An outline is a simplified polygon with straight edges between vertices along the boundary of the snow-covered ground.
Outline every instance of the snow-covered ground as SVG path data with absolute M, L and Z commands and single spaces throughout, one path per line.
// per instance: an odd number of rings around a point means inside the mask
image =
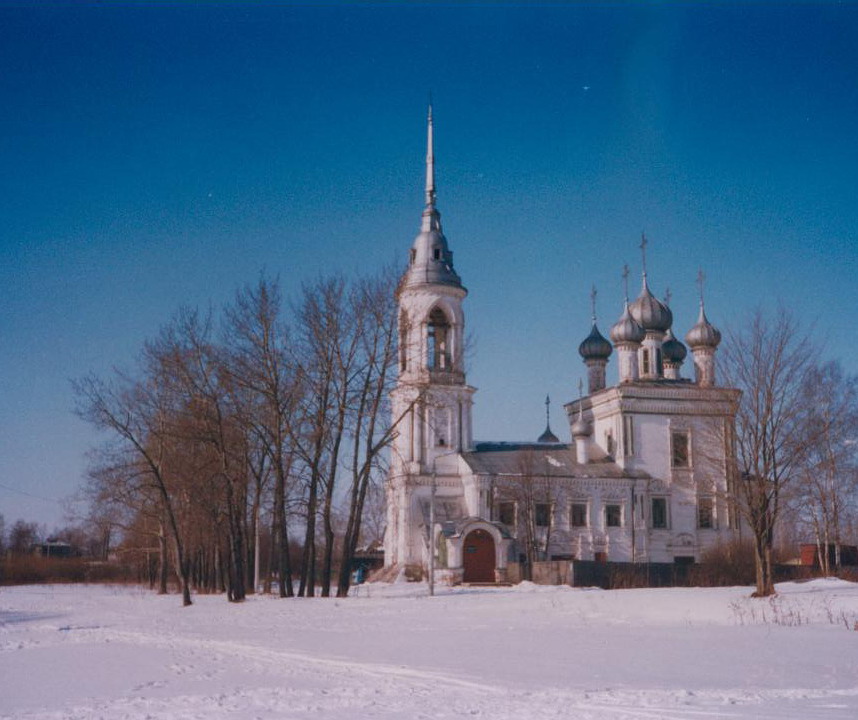
M 96 586 L 32 586 L 0 589 L 0 718 L 214 719 L 219 718 L 542 718 L 858 718 L 858 585 L 832 580 L 780 585 L 775 601 L 750 600 L 748 588 L 605 591 L 524 585 L 505 589 L 447 589 L 428 599 L 425 584 L 365 585 L 349 600 L 251 598 L 242 605 L 229 605 L 223 597 L 196 597 L 194 606 L 182 609 L 176 596 L 158 597 L 143 589 Z

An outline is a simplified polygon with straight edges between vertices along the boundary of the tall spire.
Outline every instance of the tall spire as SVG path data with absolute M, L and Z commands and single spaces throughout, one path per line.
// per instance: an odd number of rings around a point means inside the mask
M 434 209 L 436 200 L 434 170 L 434 151 L 433 128 L 433 121 L 431 95 L 428 108 L 427 129 L 426 177 L 425 200 L 427 209 Z
M 542 435 L 538 438 L 537 442 L 542 443 L 560 443 L 559 439 L 554 435 L 550 428 L 550 398 L 547 394 L 545 402 L 546 408 L 546 428 Z
M 453 266 L 453 254 L 450 250 L 441 225 L 441 215 L 436 206 L 434 161 L 433 109 L 430 96 L 427 115 L 427 135 L 425 193 L 425 205 L 422 212 L 420 230 L 414 241 L 410 252 L 408 269 L 404 277 L 405 285 L 418 285 L 428 283 L 454 286 L 462 289 L 461 281 Z
M 430 96 L 427 119 L 427 144 L 425 198 L 425 205 L 422 215 L 421 232 L 441 231 L 440 214 L 436 208 L 435 176 L 434 169 L 434 143 L 432 101 Z

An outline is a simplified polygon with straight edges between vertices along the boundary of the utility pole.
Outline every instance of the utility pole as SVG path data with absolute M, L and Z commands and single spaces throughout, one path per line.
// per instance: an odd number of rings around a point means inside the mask
M 428 580 L 430 597 L 434 595 L 435 550 L 434 532 L 435 522 L 436 471 L 435 464 L 433 460 L 433 466 L 430 501 L 429 534 L 429 576 Z

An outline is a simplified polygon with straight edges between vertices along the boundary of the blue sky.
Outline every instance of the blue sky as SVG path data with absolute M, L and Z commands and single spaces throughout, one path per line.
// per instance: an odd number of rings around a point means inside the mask
M 621 311 L 623 262 L 631 265 L 633 296 L 640 282 L 639 236 L 647 230 L 650 286 L 660 295 L 670 286 L 677 333 L 683 335 L 696 319 L 696 271 L 705 269 L 708 317 L 723 330 L 735 327 L 753 307 L 783 301 L 825 341 L 825 354 L 858 373 L 858 201 L 858 3 L 630 3 L 522 6 L 512 4 L 299 6 L 246 3 L 6 3 L 0 5 L 0 451 L 0 514 L 55 525 L 86 468 L 85 453 L 98 439 L 73 413 L 69 378 L 131 364 L 141 344 L 183 304 L 220 306 L 263 270 L 280 276 L 287 293 L 325 271 L 370 272 L 388 262 L 404 262 L 419 225 L 422 197 L 426 98 L 434 92 L 438 202 L 457 268 L 470 292 L 465 311 L 475 345 L 467 379 L 476 386 L 475 434 L 478 439 L 530 439 L 542 433 L 545 394 L 553 396 L 553 430 L 568 438 L 560 406 L 575 396 L 583 369 L 576 347 L 589 330 L 589 287 L 597 285 L 599 324 L 605 334 Z

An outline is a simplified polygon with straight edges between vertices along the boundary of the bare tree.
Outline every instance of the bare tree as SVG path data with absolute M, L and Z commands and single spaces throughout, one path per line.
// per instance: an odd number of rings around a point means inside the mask
M 239 403 L 241 420 L 261 443 L 269 460 L 275 483 L 274 490 L 272 524 L 276 550 L 276 562 L 280 597 L 293 597 L 292 571 L 289 553 L 289 537 L 287 503 L 291 487 L 291 473 L 295 455 L 291 442 L 296 433 L 296 411 L 302 396 L 302 384 L 299 372 L 288 351 L 289 334 L 281 316 L 281 297 L 278 283 L 261 278 L 256 287 L 239 290 L 231 307 L 226 310 L 226 342 L 229 370 L 234 386 L 244 390 L 244 402 Z M 253 514 L 255 531 L 258 536 L 260 497 L 263 489 L 257 472 L 257 481 Z
M 315 592 L 317 565 L 316 545 L 317 521 L 320 514 L 325 542 L 321 575 L 321 595 L 329 596 L 335 536 L 333 528 L 333 500 L 356 374 L 361 332 L 351 304 L 346 281 L 341 277 L 332 277 L 303 288 L 301 302 L 297 310 L 299 333 L 297 362 L 306 385 L 301 411 L 302 419 L 299 433 L 292 435 L 295 446 L 307 470 L 306 530 L 299 595 L 313 596 Z
M 128 455 L 127 465 L 136 465 L 145 480 L 156 492 L 162 520 L 172 539 L 184 606 L 191 604 L 189 571 L 190 567 L 180 520 L 181 503 L 180 496 L 173 492 L 170 461 L 174 454 L 170 453 L 171 438 L 167 430 L 168 418 L 174 410 L 172 396 L 158 373 L 154 372 L 151 363 L 143 381 L 135 382 L 117 372 L 112 383 L 106 383 L 91 375 L 73 383 L 77 401 L 76 411 L 81 417 L 100 429 L 110 432 L 117 444 L 115 451 Z
M 838 363 L 828 363 L 811 369 L 803 390 L 802 401 L 806 407 L 805 422 L 809 425 L 804 431 L 816 439 L 809 445 L 800 465 L 800 480 L 795 493 L 801 519 L 811 528 L 817 547 L 818 558 L 822 572 L 827 575 L 831 573 L 830 548 L 834 549 L 834 567 L 839 569 L 841 562 L 841 547 L 844 521 L 856 494 L 858 470 L 858 379 L 845 375 Z
M 213 343 L 210 315 L 202 316 L 194 310 L 182 310 L 173 322 L 164 329 L 156 342 L 151 344 L 150 351 L 179 400 L 177 420 L 173 427 L 176 439 L 189 443 L 201 443 L 203 447 L 198 449 L 201 464 L 208 464 L 210 480 L 220 489 L 226 523 L 228 598 L 236 602 L 244 600 L 246 593 L 247 494 L 248 477 L 246 437 L 236 416 L 229 387 L 230 377 L 224 369 L 224 359 L 220 347 Z M 207 451 L 212 454 L 210 458 L 201 457 Z M 189 468 L 188 477 L 197 469 Z
M 533 566 L 535 562 L 547 559 L 551 541 L 558 487 L 549 463 L 542 452 L 530 449 L 520 452 L 516 475 L 505 479 L 501 484 L 496 485 L 494 494 L 497 502 L 514 502 L 516 516 L 517 538 L 525 555 L 524 579 L 532 579 Z
M 158 556 L 160 590 L 167 590 L 168 549 L 172 548 L 185 602 L 190 603 L 190 591 L 226 591 L 230 600 L 242 601 L 249 586 L 258 586 L 263 518 L 270 517 L 281 597 L 294 594 L 290 556 L 290 522 L 305 531 L 299 595 L 331 594 L 335 554 L 340 563 L 337 592 L 347 594 L 351 561 L 360 536 L 366 498 L 397 425 L 389 420 L 389 393 L 396 348 L 396 328 L 391 276 L 351 283 L 340 277 L 325 278 L 305 287 L 294 311 L 294 335 L 286 332 L 278 284 L 262 278 L 256 286 L 241 290 L 223 314 L 222 334 L 214 336 L 214 314 L 184 309 L 144 347 L 137 375 L 115 374 L 108 383 L 92 376 L 75 383 L 79 415 L 112 434 L 112 441 L 95 453 L 88 490 L 92 511 L 103 513 L 104 547 L 108 547 L 112 527 L 123 527 L 136 553 L 145 555 L 148 578 L 154 583 L 152 556 Z M 342 527 L 335 525 L 341 497 L 347 502 L 348 516 Z M 346 472 L 351 475 L 351 486 L 343 496 L 338 489 Z M 108 521 L 107 510 L 116 510 L 118 519 Z M 325 543 L 321 557 L 317 557 L 317 543 Z
M 42 537 L 42 533 L 37 523 L 33 522 L 29 522 L 19 519 L 11 527 L 9 533 L 9 547 L 10 551 L 16 554 L 26 554 L 32 552 L 33 546 L 39 542 Z
M 374 471 L 378 471 L 382 452 L 389 446 L 401 417 L 390 421 L 389 395 L 392 385 L 397 353 L 396 307 L 390 290 L 393 285 L 393 271 L 387 270 L 375 278 L 361 282 L 352 293 L 352 306 L 359 323 L 358 369 L 355 376 L 350 426 L 351 462 L 351 485 L 348 498 L 348 518 L 343 540 L 337 591 L 338 596 L 343 597 L 348 594 L 351 578 L 351 565 L 360 538 L 365 506 Z
M 736 331 L 729 333 L 722 352 L 726 385 L 742 391 L 736 415 L 735 449 L 736 467 L 732 469 L 732 492 L 737 496 L 739 509 L 752 535 L 756 567 L 756 598 L 774 594 L 772 553 L 776 528 L 780 519 L 786 492 L 799 475 L 801 465 L 815 439 L 813 432 L 808 434 L 807 411 L 803 393 L 813 366 L 807 337 L 789 311 L 781 307 L 773 318 L 758 310 Z

